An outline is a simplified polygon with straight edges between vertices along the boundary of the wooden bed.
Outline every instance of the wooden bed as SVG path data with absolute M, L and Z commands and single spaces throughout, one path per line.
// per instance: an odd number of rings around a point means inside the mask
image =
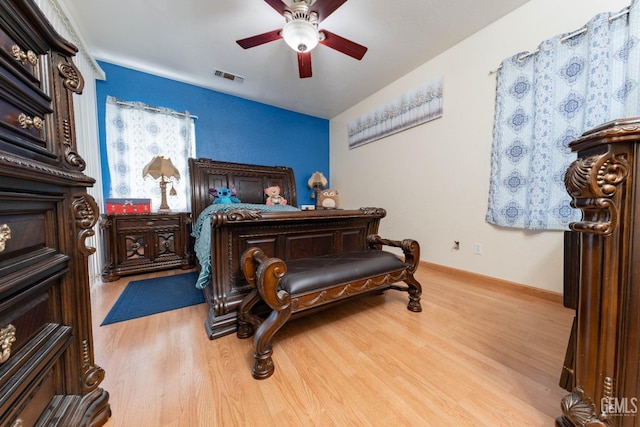
M 382 208 L 361 208 L 354 210 L 326 210 L 283 212 L 264 212 L 242 209 L 225 212 L 217 212 L 210 217 L 211 229 L 211 276 L 203 290 L 209 308 L 205 326 L 209 338 L 213 339 L 235 332 L 237 328 L 237 311 L 242 300 L 251 290 L 240 269 L 240 263 L 243 252 L 250 247 L 259 247 L 269 256 L 289 260 L 366 249 L 368 235 L 378 233 L 379 222 L 387 214 Z M 281 193 L 290 205 L 297 206 L 296 188 L 293 170 L 287 167 L 254 165 L 214 161 L 209 159 L 189 159 L 192 199 L 192 213 L 195 223 L 201 214 L 214 200 L 209 193 L 210 188 L 235 187 L 237 196 L 243 203 L 264 204 L 266 200 L 264 188 L 278 184 L 282 189 Z

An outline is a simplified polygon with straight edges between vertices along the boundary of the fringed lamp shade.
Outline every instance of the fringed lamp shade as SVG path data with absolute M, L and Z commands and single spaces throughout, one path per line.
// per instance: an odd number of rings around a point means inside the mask
M 320 172 L 316 170 L 311 176 L 308 181 L 308 186 L 312 191 L 311 197 L 316 200 L 316 206 L 319 207 L 319 198 L 317 193 L 328 186 L 328 181 L 324 175 Z
M 162 156 L 155 156 L 151 161 L 151 162 L 144 167 L 142 172 L 143 178 L 150 176 L 154 179 L 160 179 L 161 197 L 162 195 L 161 205 L 159 209 L 161 211 L 170 211 L 167 201 L 166 192 L 166 186 L 169 181 L 167 179 L 173 178 L 179 181 L 180 177 L 180 174 L 177 168 L 173 164 L 169 158 L 165 158 Z M 176 190 L 172 189 L 172 194 L 173 196 Z

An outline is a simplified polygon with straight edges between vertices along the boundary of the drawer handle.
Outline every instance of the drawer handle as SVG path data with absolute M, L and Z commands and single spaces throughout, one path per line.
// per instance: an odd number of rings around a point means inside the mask
M 27 61 L 33 66 L 37 66 L 38 60 L 37 55 L 33 51 L 29 50 L 25 53 L 18 45 L 12 45 L 12 52 L 15 59 L 20 62 L 23 66 L 26 65 Z
M 18 116 L 18 121 L 21 127 L 25 129 L 30 129 L 32 126 L 38 130 L 42 130 L 44 124 L 44 120 L 37 116 L 32 118 L 23 113 Z
M 6 247 L 6 243 L 10 238 L 11 240 L 11 231 L 10 227 L 6 224 L 2 224 L 1 226 L 0 224 L 0 252 L 4 251 Z
M 11 427 L 23 427 L 24 423 L 24 421 L 20 418 L 19 418 L 15 420 L 14 423 L 11 424 Z
M 154 224 L 154 222 L 153 221 L 149 221 L 145 224 L 148 226 L 153 226 Z
M 9 358 L 11 354 L 11 345 L 15 342 L 16 338 L 15 334 L 17 329 L 11 323 L 8 326 L 0 330 L 0 363 L 6 362 Z

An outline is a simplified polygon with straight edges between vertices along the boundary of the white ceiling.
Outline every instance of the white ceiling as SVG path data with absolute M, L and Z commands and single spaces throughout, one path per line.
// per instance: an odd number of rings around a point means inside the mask
M 520 0 L 349 0 L 319 25 L 319 29 L 325 29 L 369 48 L 361 62 L 320 44 L 312 52 L 313 78 L 299 79 L 296 55 L 281 39 L 245 51 L 234 41 L 283 27 L 285 19 L 263 0 L 59 0 L 78 28 L 89 52 L 97 59 L 313 116 L 330 119 L 528 1 Z M 245 77 L 242 84 L 213 76 L 216 69 Z

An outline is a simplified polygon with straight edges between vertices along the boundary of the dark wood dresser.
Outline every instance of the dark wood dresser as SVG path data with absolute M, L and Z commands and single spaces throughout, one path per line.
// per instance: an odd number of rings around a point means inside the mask
M 87 257 L 95 250 L 86 246 L 86 239 L 94 234 L 93 228 L 98 221 L 98 209 L 94 200 L 86 191 L 95 181 L 83 173 L 85 162 L 76 150 L 72 97 L 83 90 L 83 79 L 71 60 L 76 51 L 75 47 L 59 37 L 31 0 L 1 0 L 0 5 L 0 426 L 60 425 L 65 426 L 103 425 L 110 416 L 108 393 L 99 387 L 105 373 L 94 361 Z
M 191 214 L 187 212 L 167 213 L 158 213 L 141 214 L 107 214 L 101 216 L 100 224 L 105 250 L 105 265 L 102 273 L 103 281 L 107 282 L 117 280 L 123 275 L 128 275 L 175 268 L 187 269 L 193 267 L 195 258 L 191 246 Z
M 640 117 L 608 123 L 588 132 L 569 145 L 579 158 L 569 167 L 565 179 L 566 186 L 573 199 L 572 204 L 582 210 L 582 221 L 570 225 L 573 231 L 568 248 L 568 259 L 572 261 L 567 274 L 574 275 L 573 268 L 577 262 L 577 278 L 569 278 L 568 283 L 577 283 L 578 289 L 569 292 L 565 306 L 576 306 L 576 316 L 564 372 L 566 381 L 563 385 L 571 391 L 561 402 L 563 414 L 556 422 L 556 426 L 640 426 L 640 212 L 640 156 Z

